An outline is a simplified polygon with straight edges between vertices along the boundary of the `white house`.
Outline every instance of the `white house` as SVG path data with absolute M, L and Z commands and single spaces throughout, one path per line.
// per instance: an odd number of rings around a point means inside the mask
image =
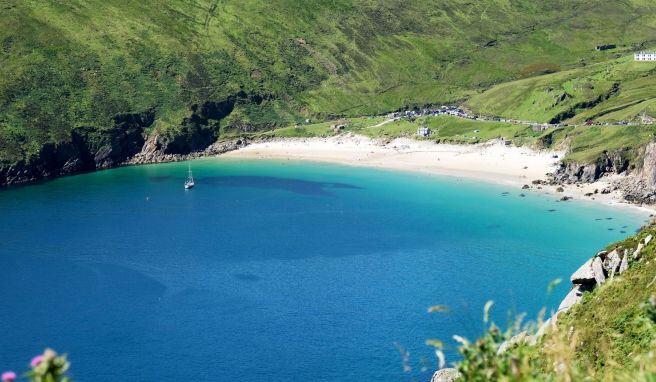
M 430 129 L 426 127 L 421 127 L 417 129 L 417 135 L 421 137 L 428 137 L 430 134 Z
M 638 52 L 637 54 L 636 52 L 634 57 L 635 61 L 656 61 L 656 52 Z

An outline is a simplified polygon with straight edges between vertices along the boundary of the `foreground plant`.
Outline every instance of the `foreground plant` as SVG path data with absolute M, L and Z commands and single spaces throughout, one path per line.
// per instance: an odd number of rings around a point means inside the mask
M 67 360 L 66 355 L 58 355 L 53 349 L 46 349 L 43 354 L 35 356 L 30 363 L 31 370 L 23 374 L 30 382 L 70 382 L 70 377 L 66 376 L 71 364 Z M 2 382 L 13 382 L 17 381 L 17 376 L 15 372 L 11 371 L 7 371 L 2 374 Z

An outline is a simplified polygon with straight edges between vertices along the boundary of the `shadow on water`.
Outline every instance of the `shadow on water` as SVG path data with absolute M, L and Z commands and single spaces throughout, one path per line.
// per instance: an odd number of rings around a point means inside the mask
M 209 184 L 224 187 L 245 187 L 249 188 L 282 190 L 305 195 L 317 195 L 321 196 L 332 195 L 327 189 L 363 189 L 360 187 L 344 183 L 328 182 L 318 182 L 294 179 L 262 176 L 212 176 L 202 178 L 198 183 Z
M 167 181 L 173 179 L 173 176 L 168 175 L 164 175 L 162 176 L 151 176 L 147 179 L 150 179 L 148 180 L 154 183 L 159 183 Z

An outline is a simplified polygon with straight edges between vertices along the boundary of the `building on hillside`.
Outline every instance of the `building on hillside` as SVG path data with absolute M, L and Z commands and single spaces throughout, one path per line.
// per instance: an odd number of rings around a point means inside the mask
M 421 127 L 417 129 L 417 135 L 421 137 L 428 137 L 430 134 L 430 129 L 426 127 Z
M 617 47 L 616 44 L 606 44 L 604 45 L 597 45 L 595 48 L 596 51 L 602 51 L 607 50 L 614 49 Z
M 338 134 L 347 127 L 343 124 L 335 124 L 330 126 L 334 133 Z
M 636 52 L 634 57 L 635 61 L 656 61 L 656 52 L 638 52 L 637 54 Z
M 648 115 L 647 114 L 645 110 L 643 110 L 640 114 L 641 123 L 646 125 L 650 125 L 656 123 L 656 118 L 652 117 Z
M 549 124 L 543 123 L 545 124 L 535 124 L 531 125 L 533 131 L 540 132 L 547 130 L 549 128 Z

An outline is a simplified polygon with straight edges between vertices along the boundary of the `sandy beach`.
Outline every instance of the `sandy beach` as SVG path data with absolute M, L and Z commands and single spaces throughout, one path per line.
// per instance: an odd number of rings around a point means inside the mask
M 252 144 L 240 150 L 228 152 L 223 156 L 235 158 L 301 160 L 335 163 L 354 166 L 365 166 L 481 180 L 521 188 L 528 184 L 530 190 L 579 199 L 652 211 L 653 209 L 625 203 L 620 193 L 616 191 L 606 194 L 594 194 L 595 190 L 601 190 L 609 185 L 609 181 L 601 180 L 591 184 L 581 185 L 565 185 L 563 193 L 555 191 L 557 187 L 544 185 L 538 186 L 532 184 L 532 180 L 547 180 L 547 174 L 556 170 L 558 164 L 564 153 L 553 151 L 537 151 L 524 147 L 506 146 L 501 140 L 471 145 L 442 144 L 405 138 L 383 141 L 349 133 L 327 138 L 290 138 Z

